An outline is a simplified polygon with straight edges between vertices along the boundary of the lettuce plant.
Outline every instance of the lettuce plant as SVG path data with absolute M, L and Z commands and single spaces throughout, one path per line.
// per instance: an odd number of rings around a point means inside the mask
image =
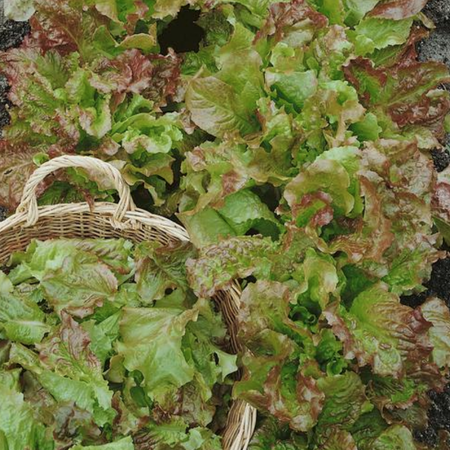
M 42 161 L 65 152 L 94 155 L 118 166 L 139 200 L 147 190 L 146 208 L 183 222 L 200 253 L 186 260 L 187 281 L 199 298 L 207 298 L 239 279 L 244 290 L 239 317 L 243 378 L 234 386 L 233 395 L 259 408 L 261 419 L 251 449 L 415 449 L 412 431 L 427 426 L 428 390 L 442 390 L 449 370 L 448 307 L 435 297 L 415 309 L 403 305 L 400 297 L 423 291 L 434 262 L 446 256 L 441 243 L 450 241 L 450 172 L 435 173 L 429 151 L 440 148 L 449 124 L 450 97 L 440 86 L 450 81 L 447 66 L 437 62 L 418 62 L 416 45 L 433 26 L 421 12 L 427 0 L 213 0 L 142 1 L 36 0 L 36 14 L 31 18 L 32 32 L 21 48 L 2 54 L 2 66 L 11 85 L 12 119 L 0 148 L 0 204 L 13 209 L 26 176 Z M 184 7 L 197 11 L 203 35 L 198 51 L 160 53 L 159 37 Z M 87 182 L 86 174 L 76 171 L 47 180 L 40 190 L 42 204 L 87 196 L 111 198 L 110 186 Z M 157 281 L 139 286 L 152 298 L 167 287 Z M 130 368 L 139 366 L 136 356 L 127 356 Z
M 214 433 L 223 428 L 229 401 L 230 375 L 236 371 L 236 357 L 223 350 L 228 341 L 226 328 L 211 301 L 195 298 L 187 283 L 185 261 L 196 254 L 190 244 L 163 246 L 153 243 L 134 244 L 125 240 L 99 240 L 74 240 L 34 241 L 25 252 L 13 254 L 7 275 L 0 271 L 0 328 L 1 348 L 0 389 L 3 403 L 0 415 L 0 442 L 7 449 L 82 449 L 99 448 L 107 450 L 160 449 L 221 449 L 220 437 Z

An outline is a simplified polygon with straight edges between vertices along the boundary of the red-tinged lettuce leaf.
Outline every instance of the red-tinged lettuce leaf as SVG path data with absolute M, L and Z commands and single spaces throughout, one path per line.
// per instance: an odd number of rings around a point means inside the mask
M 63 447 L 72 445 L 81 438 L 84 441 L 96 442 L 99 438 L 101 434 L 100 427 L 94 423 L 91 413 L 76 406 L 73 401 L 65 401 L 57 402 L 50 393 L 44 389 L 37 379 L 32 373 L 27 371 L 23 374 L 24 384 L 24 397 L 26 402 L 32 407 L 35 418 L 48 428 L 53 431 L 52 435 L 53 445 Z
M 149 8 L 141 0 L 121 2 L 118 6 L 115 1 L 105 1 L 97 2 L 90 0 L 83 2 L 71 1 L 67 2 L 42 0 L 36 2 L 36 13 L 32 20 L 32 32 L 26 44 L 36 47 L 40 47 L 46 50 L 52 48 L 63 54 L 77 51 L 85 62 L 92 61 L 103 54 L 113 57 L 130 48 L 138 48 L 147 52 L 155 48 L 156 42 L 155 36 L 157 28 L 149 26 L 148 32 L 135 33 L 137 21 L 145 18 Z
M 65 258 L 80 251 L 90 254 L 110 268 L 121 283 L 129 279 L 134 273 L 135 264 L 131 256 L 133 245 L 130 240 L 120 239 L 106 239 L 102 240 L 92 239 L 60 239 L 56 241 L 33 241 L 29 246 L 25 252 L 16 252 L 11 257 L 11 265 L 22 265 L 12 270 L 11 275 L 15 283 L 23 281 L 32 276 L 38 279 L 43 278 L 46 271 L 52 268 L 63 266 Z
M 254 274 L 261 276 L 268 276 L 271 267 L 270 256 L 275 254 L 276 246 L 270 239 L 259 236 L 242 236 L 222 241 L 215 245 L 206 246 L 201 249 L 197 259 L 188 259 L 186 264 L 189 284 L 198 296 L 206 298 L 213 296 L 216 292 L 231 285 L 232 281 L 238 278 L 244 278 Z
M 79 121 L 80 111 L 85 111 L 85 119 L 91 116 L 91 123 L 95 116 L 100 116 L 101 107 L 97 112 L 97 106 L 106 108 L 103 94 L 97 99 L 93 98 L 95 92 L 89 81 L 90 70 L 76 69 L 79 59 L 79 54 L 73 54 L 69 57 L 65 58 L 53 51 L 48 52 L 44 55 L 37 49 L 25 48 L 23 49 L 14 49 L 3 55 L 2 59 L 8 79 L 12 87 L 8 97 L 17 108 L 12 110 L 12 121 L 5 131 L 5 137 L 14 143 L 37 145 L 41 143 L 49 145 L 56 144 L 66 147 L 72 151 L 80 138 L 81 127 Z M 109 120 L 107 115 L 103 120 Z
M 234 396 L 244 400 L 261 410 L 271 414 L 282 424 L 288 424 L 293 430 L 305 432 L 311 430 L 316 423 L 323 404 L 324 395 L 317 386 L 316 380 L 312 377 L 303 375 L 298 368 L 298 363 L 295 359 L 295 355 L 298 351 L 297 346 L 286 336 L 267 329 L 259 334 L 259 344 L 265 349 L 261 351 L 262 356 L 256 356 L 249 352 L 244 353 L 242 360 L 245 370 L 243 378 L 234 385 Z
M 376 66 L 392 67 L 399 63 L 408 64 L 418 61 L 418 57 L 417 44 L 421 41 L 429 36 L 429 32 L 428 29 L 418 24 L 412 26 L 412 29 L 408 41 L 403 46 L 393 47 L 379 52 L 373 55 L 373 60 Z
M 436 182 L 432 194 L 432 211 L 434 218 L 438 220 L 438 227 L 446 240 L 450 238 L 446 233 L 446 231 L 450 223 L 450 170 L 448 168 L 438 174 Z
M 443 182 L 438 182 L 433 193 L 433 211 L 435 215 L 440 219 L 446 223 L 450 223 L 450 184 Z
M 322 192 L 328 194 L 332 199 L 332 204 L 338 214 L 346 215 L 350 213 L 354 206 L 355 200 L 348 190 L 350 186 L 350 178 L 348 173 L 342 165 L 337 161 L 329 159 L 317 160 L 303 171 L 287 185 L 284 193 L 284 197 L 288 203 L 291 209 L 295 209 L 302 200 L 305 195 L 318 192 Z
M 299 118 L 306 135 L 302 140 L 306 139 L 306 147 L 312 155 L 307 154 L 302 157 L 311 162 L 311 155 L 314 157 L 321 154 L 327 148 L 344 147 L 356 144 L 356 137 L 350 137 L 347 131 L 348 127 L 363 120 L 365 113 L 365 108 L 359 103 L 357 91 L 346 82 L 339 80 L 329 80 L 320 82 L 318 91 L 306 100 Z
M 37 150 L 26 145 L 15 145 L 3 140 L 0 143 L 0 177 L 2 181 L 0 185 L 0 205 L 10 211 L 14 211 L 20 201 L 25 184 L 37 167 L 33 161 L 33 157 L 37 154 Z M 41 183 L 38 187 L 37 192 L 37 196 L 41 195 L 45 189 L 45 183 Z
M 428 337 L 428 331 L 432 325 L 423 316 L 419 310 L 414 310 L 400 303 L 399 297 L 391 293 L 382 285 L 378 284 L 364 291 L 354 299 L 349 311 L 335 303 L 328 308 L 323 314 L 337 336 L 343 342 L 345 357 L 350 360 L 356 359 L 360 368 L 370 364 L 374 373 L 378 375 L 399 378 L 408 373 L 415 373 L 429 366 L 433 371 L 433 366 L 430 362 L 430 358 L 433 347 Z
M 390 231 L 395 237 L 383 255 L 389 271 L 382 269 L 383 265 L 364 266 L 367 271 L 387 282 L 393 291 L 400 294 L 423 290 L 421 284 L 431 276 L 431 265 L 443 255 L 436 248 L 438 234 L 434 234 L 431 210 L 431 194 L 435 181 L 432 162 L 418 150 L 416 143 L 407 141 L 381 140 L 367 146 L 362 152 L 364 169 L 361 174 L 370 181 L 376 189 L 377 195 L 381 202 L 382 212 L 386 219 L 390 221 Z
M 397 424 L 390 426 L 384 421 L 377 409 L 374 410 L 361 416 L 360 420 L 353 425 L 351 433 L 357 444 L 357 448 L 361 450 L 415 450 L 420 448 L 413 439 L 411 432 L 407 427 Z
M 431 388 L 440 391 L 444 388 L 446 383 L 437 370 L 434 375 L 426 377 L 423 373 L 419 376 L 416 374 L 410 377 L 405 377 L 398 380 L 391 377 L 383 377 L 371 374 L 366 371 L 362 376 L 367 384 L 367 392 L 370 399 L 384 419 L 389 424 L 398 423 L 407 426 L 411 429 L 420 430 L 425 430 L 428 425 L 428 419 L 427 414 L 430 404 L 428 393 Z
M 320 227 L 327 225 L 333 220 L 334 214 L 332 206 L 332 197 L 328 194 L 321 191 L 304 195 L 299 203 L 294 205 L 292 208 L 292 212 L 298 226 L 301 227 L 309 226 L 313 228 Z
M 313 39 L 315 32 L 325 27 L 328 23 L 327 17 L 319 13 L 309 6 L 305 0 L 295 0 L 285 3 L 281 2 L 270 5 L 270 13 L 268 18 L 265 23 L 259 31 L 256 38 L 260 39 L 268 37 L 272 37 L 275 42 L 282 41 L 294 47 L 306 44 Z
M 91 341 L 90 346 L 91 350 L 100 361 L 104 365 L 107 360 L 113 355 L 113 343 L 118 338 L 119 332 L 120 311 L 111 315 L 97 324 L 93 319 L 82 323 L 82 327 L 89 335 Z
M 141 0 L 126 0 L 119 2 L 115 0 L 87 0 L 86 3 L 90 6 L 94 6 L 96 10 L 113 21 L 119 23 L 123 22 L 130 34 L 134 32 L 136 25 L 139 20 L 144 20 L 150 8 Z
M 354 263 L 363 260 L 381 261 L 384 253 L 391 245 L 394 239 L 394 235 L 391 231 L 391 221 L 386 218 L 383 212 L 382 205 L 382 201 L 377 193 L 376 188 L 367 178 L 361 176 L 359 180 L 361 188 L 361 194 L 364 198 L 364 214 L 362 220 L 356 225 L 356 233 L 340 236 L 330 242 L 330 248 L 331 252 L 341 251 L 345 252 L 350 262 Z
M 135 253 L 136 265 L 136 273 L 135 277 L 137 286 L 137 290 L 144 304 L 151 304 L 155 300 L 161 299 L 165 294 L 168 289 L 180 289 L 186 293 L 188 287 L 186 269 L 186 261 L 191 258 L 195 257 L 196 253 L 191 244 L 181 242 L 164 246 L 156 242 L 146 242 L 138 246 Z
M 359 57 L 350 60 L 347 64 L 342 67 L 346 78 L 355 88 L 358 92 L 359 97 L 365 106 L 376 103 L 382 94 L 381 91 L 386 84 L 388 76 L 384 68 L 376 68 L 370 59 Z
M 393 414 L 395 418 L 396 410 L 404 411 L 412 408 L 415 403 L 420 401 L 419 407 L 426 409 L 428 405 L 427 393 L 429 386 L 420 380 L 412 378 L 405 377 L 401 379 L 397 379 L 390 377 L 383 377 L 370 374 L 365 374 L 365 380 L 368 385 L 368 396 L 385 418 L 391 423 Z
M 268 181 L 257 177 L 264 174 L 263 169 L 256 166 L 259 154 L 255 155 L 243 146 L 231 145 L 219 145 L 206 143 L 187 153 L 182 169 L 186 172 L 186 176 L 182 179 L 183 197 L 181 203 L 183 211 L 179 215 L 180 219 L 186 224 L 199 213 L 209 214 L 205 212 L 211 207 L 217 211 L 217 217 L 223 220 L 231 230 L 231 234 L 243 235 L 250 230 L 256 231 L 265 236 L 276 238 L 281 230 L 281 225 L 276 219 L 268 207 L 254 191 L 246 188 L 253 185 L 255 180 L 258 184 Z M 217 227 L 217 238 L 222 230 Z M 270 159 L 270 155 L 266 154 L 266 160 Z M 193 235 L 197 232 L 193 229 Z
M 100 362 L 90 349 L 90 342 L 89 335 L 64 311 L 61 315 L 62 323 L 58 329 L 41 343 L 37 347 L 39 354 L 19 344 L 14 344 L 11 350 L 10 360 L 34 374 L 42 386 L 59 402 L 74 402 L 80 408 L 88 412 L 97 425 L 102 426 L 112 421 L 116 414 L 112 406 L 112 395 L 107 382 L 103 377 L 103 368 Z
M 227 196 L 234 193 L 247 186 L 249 180 L 249 176 L 245 170 L 245 166 L 237 163 L 244 160 L 242 148 L 236 146 L 220 145 L 209 143 L 205 143 L 186 153 L 186 158 L 183 163 L 182 170 L 185 174 L 181 184 L 185 194 L 187 204 L 182 206 L 183 210 L 182 215 L 190 215 L 201 210 L 209 205 L 213 207 L 219 207 L 223 205 L 224 199 Z M 198 199 L 195 205 L 193 199 Z
M 450 109 L 450 101 L 447 94 L 443 91 L 433 91 L 437 86 L 450 80 L 448 69 L 445 65 L 437 62 L 417 62 L 414 58 L 406 62 L 402 61 L 388 68 L 374 68 L 371 61 L 362 58 L 358 58 L 350 61 L 344 68 L 347 80 L 354 84 L 360 97 L 375 115 L 379 116 L 380 120 L 390 117 L 395 125 L 408 131 L 412 131 L 418 127 L 426 127 L 432 130 L 438 139 L 442 138 L 444 134 L 443 124 L 446 115 Z M 383 132 L 388 135 L 398 133 L 396 129 L 386 124 Z
M 257 283 L 248 285 L 241 298 L 242 304 L 238 317 L 239 323 L 238 338 L 245 350 L 242 360 L 245 369 L 243 379 L 235 385 L 234 395 L 273 415 L 282 423 L 288 424 L 293 430 L 308 431 L 315 425 L 324 397 L 312 376 L 301 372 L 298 366 L 299 344 L 308 348 L 309 334 L 306 329 L 288 318 L 292 296 L 286 286 L 275 282 L 258 281 Z
M 169 16 L 176 17 L 180 11 L 181 7 L 189 3 L 188 0 L 177 0 L 173 1 L 169 0 L 156 0 L 154 8 L 154 13 L 153 11 L 152 16 L 158 19 L 163 19 Z
M 83 8 L 81 4 L 74 1 L 69 2 L 60 0 L 53 1 L 47 0 L 35 0 L 36 13 L 36 17 L 39 28 L 35 29 L 31 36 L 31 41 L 46 41 L 45 33 L 49 33 L 53 49 L 57 43 L 57 49 L 63 53 L 78 51 L 84 59 L 89 60 L 95 57 L 98 53 L 95 48 L 92 38 L 95 34 L 99 22 L 92 16 L 83 12 Z
M 250 284 L 245 289 L 241 297 L 241 307 L 238 314 L 239 328 L 238 337 L 243 345 L 250 349 L 254 354 L 264 354 L 264 348 L 258 343 L 258 335 L 266 330 L 272 330 L 278 333 L 287 335 L 296 342 L 299 342 L 310 337 L 309 332 L 303 327 L 289 318 L 290 306 L 294 301 L 294 297 L 286 285 L 281 283 L 269 281 L 260 281 Z
M 182 60 L 180 56 L 170 50 L 166 56 L 152 54 L 148 56 L 153 65 L 153 72 L 149 87 L 145 90 L 145 97 L 155 102 L 156 105 L 161 107 L 166 105 L 171 100 L 174 98 L 180 85 L 181 64 Z
M 143 55 L 140 51 L 135 49 L 126 51 L 113 60 L 104 60 L 99 63 L 102 71 L 102 75 L 106 76 L 109 82 L 114 84 L 114 93 L 113 104 L 119 104 L 122 102 L 121 97 L 128 93 L 140 94 L 144 91 L 150 88 L 154 72 L 154 68 L 152 63 L 149 58 Z
M 405 19 L 414 16 L 420 12 L 425 6 L 429 0 L 393 0 L 378 4 L 370 13 L 370 16 L 388 19 L 399 20 Z
M 60 328 L 53 335 L 37 346 L 40 356 L 40 360 L 44 366 L 54 369 L 61 375 L 70 377 L 74 375 L 74 369 L 73 365 L 75 361 L 81 375 L 89 376 L 90 372 L 99 376 L 102 372 L 102 367 L 100 361 L 90 349 L 90 345 L 91 341 L 89 336 L 75 320 L 66 312 L 62 312 L 61 317 L 62 322 Z
M 290 154 L 285 147 L 281 145 L 283 139 L 276 125 L 272 124 L 273 130 L 267 133 L 267 138 L 273 145 L 272 151 L 268 152 L 262 148 L 252 149 L 226 141 L 222 143 L 205 143 L 186 153 L 182 168 L 185 175 L 181 182 L 183 194 L 180 217 L 182 221 L 187 220 L 187 216 L 191 216 L 209 206 L 219 211 L 227 201 L 227 197 L 241 190 L 246 193 L 236 195 L 235 200 L 242 203 L 238 198 L 248 196 L 254 206 L 251 212 L 255 219 L 263 213 L 264 218 L 274 222 L 273 216 L 255 194 L 245 189 L 255 184 L 260 185 L 269 183 L 277 187 L 289 180 L 288 173 L 290 169 Z M 230 218 L 234 215 L 231 211 Z M 281 138 L 276 142 L 277 137 Z
M 427 321 L 433 324 L 428 333 L 430 340 L 433 346 L 433 353 L 432 351 L 433 361 L 441 368 L 450 368 L 450 312 L 445 302 L 437 298 L 429 298 L 424 304 L 420 306 L 420 310 Z
M 118 279 L 120 284 L 129 279 L 134 274 L 135 266 L 132 256 L 133 245 L 132 242 L 122 238 L 118 239 L 106 239 L 102 240 L 92 239 L 86 239 L 80 240 L 76 239 L 64 240 L 59 240 L 58 245 L 65 246 L 72 246 L 80 250 L 95 254 L 98 258 L 112 270 Z
M 198 302 L 199 316 L 197 322 L 190 322 L 187 326 L 187 331 L 183 341 L 183 347 L 188 363 L 196 369 L 195 380 L 182 388 L 183 405 L 182 416 L 189 423 L 204 426 L 211 424 L 218 407 L 218 400 L 217 395 L 226 395 L 226 388 L 219 388 L 218 383 L 226 383 L 229 375 L 237 371 L 236 361 L 238 356 L 229 354 L 219 348 L 227 345 L 227 331 L 221 317 L 213 312 L 213 303 L 209 301 Z
M 315 234 L 312 238 L 307 229 L 298 227 L 291 223 L 286 224 L 286 231 L 279 243 L 276 253 L 272 258 L 271 275 L 271 279 L 282 282 L 285 282 L 291 278 L 293 273 L 297 271 L 300 263 L 304 260 L 307 250 L 314 247 L 317 241 Z

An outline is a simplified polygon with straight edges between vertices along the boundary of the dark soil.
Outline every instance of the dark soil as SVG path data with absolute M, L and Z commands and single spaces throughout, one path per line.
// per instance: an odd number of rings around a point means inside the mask
M 17 46 L 21 43 L 23 39 L 30 31 L 30 27 L 28 22 L 15 22 L 10 20 L 0 25 L 0 51 L 3 51 L 9 48 Z
M 424 11 L 426 15 L 432 19 L 438 25 L 445 21 L 450 20 L 450 0 L 430 0 Z
M 450 66 L 450 0 L 430 0 L 424 12 L 436 23 L 437 27 L 429 39 L 419 45 L 420 60 L 427 60 L 432 59 L 441 61 Z M 429 413 L 429 427 L 424 431 L 416 432 L 417 439 L 432 446 L 436 446 L 440 429 L 450 432 L 450 385 L 448 385 L 444 393 L 430 393 L 431 405 Z M 430 296 L 437 296 L 446 301 L 450 307 L 450 258 L 437 262 L 433 267 L 432 277 L 426 285 L 427 291 L 421 294 L 404 297 L 401 302 L 414 307 L 420 305 Z M 29 25 L 25 23 L 17 23 L 7 20 L 0 28 L 0 51 L 11 47 L 19 45 L 23 38 L 29 31 Z M 6 99 L 7 85 L 5 79 L 0 77 L 0 133 L 3 126 L 9 122 L 9 116 L 7 110 L 8 103 Z M 432 154 L 435 165 L 438 171 L 444 170 L 450 163 L 450 155 L 448 151 L 450 147 L 450 135 L 447 141 L 447 149 L 443 151 L 433 151 Z M 0 220 L 4 219 L 4 212 L 0 207 Z
M 20 45 L 24 37 L 29 33 L 30 29 L 28 22 L 19 22 L 7 21 L 0 25 L 0 51 L 8 50 L 6 49 Z M 8 85 L 4 76 L 0 75 L 0 139 L 1 137 L 1 131 L 4 126 L 9 123 L 10 118 L 8 112 L 9 103 L 6 97 Z M 5 219 L 5 213 L 4 209 L 0 208 L 0 220 Z
M 6 49 L 17 46 L 21 43 L 25 35 L 29 33 L 30 29 L 28 22 L 19 22 L 7 21 L 0 26 L 0 51 L 8 50 Z M 2 129 L 9 121 L 9 116 L 7 109 L 9 105 L 6 96 L 8 86 L 4 77 L 0 75 L 0 134 Z
M 424 12 L 436 23 L 436 29 L 429 38 L 419 45 L 419 56 L 421 60 L 428 60 L 432 59 L 442 61 L 450 67 L 450 0 L 430 0 Z M 417 439 L 433 447 L 437 447 L 439 430 L 450 432 L 450 383 L 443 393 L 430 393 L 431 406 L 429 412 L 429 425 L 427 429 L 416 433 Z M 431 279 L 426 285 L 427 291 L 421 294 L 402 298 L 402 302 L 414 307 L 421 304 L 430 296 L 436 296 L 445 301 L 450 308 L 450 257 L 434 264 Z M 442 171 L 450 165 L 450 134 L 447 138 L 446 147 L 443 151 L 433 151 L 432 156 L 437 170 Z

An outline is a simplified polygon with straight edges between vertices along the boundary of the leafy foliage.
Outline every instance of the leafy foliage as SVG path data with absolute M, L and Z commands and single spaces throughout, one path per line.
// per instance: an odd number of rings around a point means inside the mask
M 127 382 L 118 410 L 131 410 L 132 418 L 119 420 L 122 431 L 140 419 L 148 403 L 173 404 L 184 395 L 192 396 L 183 413 L 195 415 L 197 427 L 186 428 L 176 413 L 162 428 L 156 419 L 134 438 L 135 448 L 192 448 L 201 440 L 204 450 L 221 445 L 203 428 L 211 419 L 214 390 L 206 387 L 228 373 L 232 363 L 203 337 L 209 330 L 203 301 L 239 279 L 244 290 L 239 314 L 242 378 L 235 386 L 233 395 L 255 405 L 263 417 L 250 449 L 417 449 L 410 431 L 426 424 L 427 390 L 443 388 L 448 370 L 449 309 L 435 297 L 414 310 L 401 304 L 399 297 L 423 291 L 433 263 L 446 255 L 439 249 L 444 238 L 450 244 L 450 172 L 435 173 L 428 151 L 442 146 L 450 105 L 448 92 L 438 87 L 450 80 L 448 70 L 442 63 L 417 61 L 416 44 L 428 34 L 429 21 L 420 13 L 427 0 L 188 0 L 166 1 L 36 0 L 31 33 L 20 48 L 1 54 L 2 67 L 11 85 L 12 121 L 0 146 L 0 205 L 15 209 L 24 182 L 35 165 L 62 153 L 91 154 L 119 167 L 140 206 L 183 222 L 200 253 L 189 253 L 183 248 L 155 248 L 146 244 L 136 249 L 136 261 L 118 273 L 113 257 L 94 262 L 95 249 L 80 248 L 76 255 L 28 253 L 0 285 L 0 294 L 15 307 L 0 316 L 3 336 L 17 340 L 17 348 L 44 345 L 52 320 L 40 315 L 27 294 L 14 292 L 8 284 L 40 281 L 42 294 L 54 309 L 56 322 L 69 312 L 92 339 L 91 350 L 102 363 L 110 358 L 108 378 L 124 384 L 124 372 L 142 374 Z M 110 189 L 78 170 L 48 178 L 38 190 L 43 204 L 82 198 L 112 198 Z M 177 54 L 173 48 L 161 55 L 160 36 L 185 7 L 196 10 L 203 36 L 196 50 Z M 161 381 L 152 382 L 156 355 L 171 356 L 171 366 L 161 363 Z M 64 279 L 81 294 L 69 297 Z M 85 434 L 93 433 L 86 420 L 78 419 Z M 179 349 L 189 341 L 194 349 L 189 355 Z M 164 335 L 170 344 L 164 351 L 158 344 Z M 191 299 L 191 288 L 200 299 L 196 304 L 180 297 Z M 72 274 L 81 267 L 86 271 L 75 280 Z M 91 314 L 107 314 L 98 324 Z M 202 377 L 193 375 L 202 361 Z M 154 343 L 142 346 L 141 335 Z M 140 409 L 130 401 L 138 394 Z M 121 260 L 120 248 L 110 253 Z M 119 304 L 111 311 L 110 298 Z
M 58 448 L 130 450 L 154 443 L 155 448 L 218 449 L 221 445 L 216 430 L 222 426 L 217 418 L 227 411 L 231 376 L 237 369 L 235 356 L 224 351 L 228 341 L 226 327 L 208 299 L 198 300 L 188 286 L 184 266 L 188 257 L 194 255 L 194 249 L 188 244 L 165 247 L 156 243 L 145 243 L 135 246 L 127 240 L 73 240 L 32 241 L 26 252 L 12 254 L 8 274 L 0 272 L 0 337 L 8 350 L 2 357 L 0 369 L 1 393 L 5 404 L 0 415 L 0 441 L 10 449 L 51 450 Z

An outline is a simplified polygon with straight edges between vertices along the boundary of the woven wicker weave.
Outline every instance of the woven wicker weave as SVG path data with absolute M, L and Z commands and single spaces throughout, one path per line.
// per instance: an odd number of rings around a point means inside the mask
M 33 239 L 45 240 L 55 238 L 125 238 L 135 242 L 154 240 L 166 244 L 172 241 L 188 241 L 189 237 L 183 228 L 167 219 L 136 208 L 131 197 L 130 191 L 119 172 L 114 166 L 91 157 L 73 156 L 61 156 L 50 161 L 38 168 L 30 178 L 24 190 L 21 202 L 15 214 L 4 221 L 0 223 L 0 268 L 5 266 L 12 252 L 24 250 Z M 119 204 L 101 202 L 95 203 L 93 208 L 86 203 L 37 207 L 36 189 L 46 176 L 57 170 L 70 167 L 85 168 L 89 173 L 94 172 L 113 182 L 120 196 Z M 257 412 L 250 406 L 240 401 L 236 401 L 231 408 L 223 438 L 223 450 L 245 450 L 254 431 Z M 240 288 L 236 285 L 229 289 L 220 292 L 215 299 L 221 308 L 229 329 L 233 350 L 237 352 L 238 346 L 235 338 L 236 332 L 236 319 L 240 301 Z

